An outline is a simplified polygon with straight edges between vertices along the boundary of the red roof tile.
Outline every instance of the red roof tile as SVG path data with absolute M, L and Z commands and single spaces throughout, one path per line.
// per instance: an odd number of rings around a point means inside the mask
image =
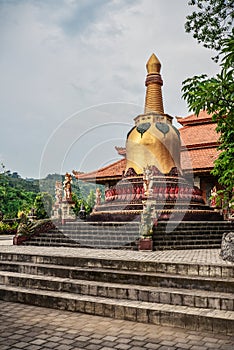
M 194 124 L 194 125 L 212 121 L 212 115 L 210 115 L 204 110 L 200 112 L 198 116 L 194 114 L 190 115 L 186 117 L 176 117 L 177 121 L 184 126 Z
M 179 129 L 181 137 L 182 145 L 186 145 L 187 147 L 191 145 L 213 144 L 218 142 L 219 135 L 216 131 L 216 124 L 214 123 L 208 123 L 206 124 L 192 125 L 181 127 L 183 128 Z
M 126 158 L 119 160 L 107 166 L 92 172 L 83 174 L 77 174 L 74 170 L 73 172 L 77 179 L 83 180 L 86 181 L 93 181 L 97 182 L 100 179 L 105 180 L 114 179 L 118 179 L 122 177 L 123 171 L 125 171 L 126 163 Z
M 214 165 L 214 161 L 216 160 L 218 156 L 218 152 L 216 147 L 207 147 L 203 148 L 197 149 L 192 149 L 187 152 L 182 150 L 181 155 L 181 166 L 184 171 L 193 169 L 193 171 L 202 170 L 200 171 L 210 170 L 212 169 Z

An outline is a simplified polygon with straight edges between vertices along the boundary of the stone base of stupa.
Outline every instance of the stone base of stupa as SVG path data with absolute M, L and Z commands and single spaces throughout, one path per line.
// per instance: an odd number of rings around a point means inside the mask
M 152 185 L 150 191 L 150 199 L 155 205 L 155 210 L 157 214 L 157 220 L 190 221 L 219 221 L 224 218 L 218 212 L 206 205 L 202 197 L 202 193 L 200 189 L 190 184 L 181 176 L 176 173 L 153 176 Z M 125 178 L 114 187 L 107 190 L 105 194 L 105 201 L 101 204 L 95 207 L 95 210 L 91 213 L 89 221 L 139 221 L 143 208 L 143 202 L 148 199 L 144 193 L 144 183 L 142 175 L 133 175 Z

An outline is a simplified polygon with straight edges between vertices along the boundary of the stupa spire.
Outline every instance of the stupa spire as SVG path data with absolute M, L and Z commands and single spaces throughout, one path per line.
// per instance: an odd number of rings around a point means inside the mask
M 153 53 L 146 64 L 147 72 L 148 73 L 146 78 L 145 85 L 147 87 L 145 101 L 145 109 L 144 113 L 151 112 L 155 112 L 160 114 L 164 114 L 163 102 L 162 95 L 161 87 L 163 84 L 163 82 L 160 74 L 161 64 L 160 62 L 154 53 Z

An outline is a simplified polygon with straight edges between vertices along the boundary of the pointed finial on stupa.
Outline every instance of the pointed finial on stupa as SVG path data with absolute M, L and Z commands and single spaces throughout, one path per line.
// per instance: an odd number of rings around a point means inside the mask
M 160 74 L 161 64 L 159 60 L 153 52 L 146 65 L 147 71 L 147 75 L 145 83 L 146 87 L 147 87 L 145 101 L 145 113 L 154 112 L 159 114 L 163 114 L 164 112 L 162 94 L 161 87 L 163 84 L 163 82 Z
M 148 74 L 159 74 L 159 72 L 160 74 L 161 64 L 159 60 L 154 53 L 150 56 L 150 57 L 146 65 L 147 70 Z

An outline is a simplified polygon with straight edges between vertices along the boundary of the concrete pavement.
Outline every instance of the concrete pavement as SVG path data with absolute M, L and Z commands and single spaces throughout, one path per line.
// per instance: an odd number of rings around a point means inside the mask
M 204 333 L 176 328 L 146 324 L 113 319 L 71 312 L 0 301 L 0 350 L 47 350 L 51 349 L 62 350 L 78 350 L 82 349 L 97 350 L 152 350 L 156 349 L 163 350 L 185 349 L 198 350 L 216 349 L 225 350 L 232 350 L 234 343 L 234 337 L 218 334 Z

